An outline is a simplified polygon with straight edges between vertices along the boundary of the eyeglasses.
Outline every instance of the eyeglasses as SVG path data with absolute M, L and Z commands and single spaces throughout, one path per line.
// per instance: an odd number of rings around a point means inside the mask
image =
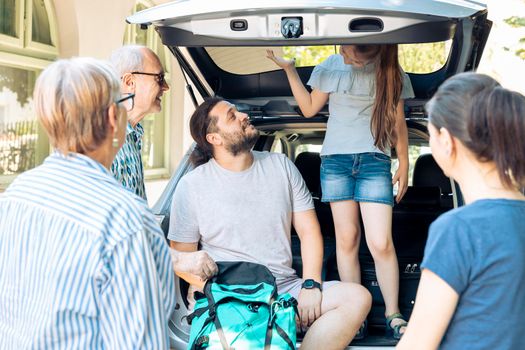
M 135 93 L 126 93 L 124 97 L 121 98 L 114 102 L 118 105 L 118 104 L 122 104 L 122 105 L 126 110 L 128 112 L 132 110 L 134 106 L 134 101 Z
M 164 72 L 158 73 L 152 73 L 135 71 L 134 72 L 130 72 L 130 74 L 135 74 L 144 75 L 155 76 L 156 78 L 157 83 L 162 87 L 166 84 L 165 75 L 165 73 Z

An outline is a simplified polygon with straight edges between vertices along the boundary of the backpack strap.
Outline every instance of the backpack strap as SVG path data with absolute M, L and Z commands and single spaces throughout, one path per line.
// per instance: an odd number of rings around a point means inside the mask
M 286 332 L 276 323 L 275 322 L 275 327 L 278 333 L 288 345 L 291 350 L 293 350 L 295 349 L 294 345 L 292 341 Z
M 209 323 L 212 322 L 215 317 L 215 312 L 211 313 L 211 310 L 208 318 L 204 321 L 200 331 L 199 334 L 199 335 L 203 333 L 202 332 Z M 202 344 L 197 344 L 197 342 L 200 337 L 201 336 L 196 336 L 198 337 L 195 337 L 194 341 L 189 348 L 191 349 L 189 350 L 197 350 L 202 349 Z
M 264 350 L 270 350 L 271 346 L 272 332 L 274 327 L 279 335 L 287 344 L 291 350 L 295 350 L 295 347 L 292 341 L 286 332 L 275 322 L 274 323 L 277 310 L 281 308 L 293 307 L 296 314 L 299 315 L 297 307 L 297 301 L 295 298 L 291 298 L 291 300 L 280 300 L 272 302 L 270 309 L 270 312 L 267 329 L 265 340 L 265 345 Z
M 273 326 L 272 324 L 273 322 L 270 315 L 268 326 L 266 332 L 265 341 L 264 350 L 270 350 L 271 346 L 271 343 Z
M 223 350 L 229 350 L 231 349 L 228 344 L 221 324 L 219 318 L 215 315 L 214 319 L 214 323 L 220 340 Z
M 208 307 L 200 309 L 199 310 L 205 309 L 209 311 L 209 315 L 203 323 L 201 328 L 201 332 L 209 323 L 213 322 L 220 340 L 223 350 L 229 350 L 231 349 L 228 344 L 223 331 L 222 326 L 219 319 L 216 314 L 216 304 L 209 304 Z M 200 344 L 198 344 L 194 341 L 189 348 L 192 350 L 196 350 L 200 349 Z M 195 337 L 195 340 L 199 339 L 199 337 Z
M 209 323 L 209 322 L 213 321 L 222 346 L 223 350 L 230 350 L 230 348 L 227 341 L 221 324 L 216 312 L 218 304 L 214 301 L 212 290 L 211 292 L 212 284 L 209 279 L 205 285 L 204 290 L 204 294 L 208 300 L 209 316 L 205 322 L 205 324 Z M 231 298 L 225 298 L 219 301 L 220 304 L 227 302 Z
M 198 309 L 197 309 L 192 313 L 186 317 L 188 323 L 190 326 L 192 322 L 195 317 L 199 317 L 203 315 L 204 313 L 210 309 L 209 305 L 206 306 Z
M 265 343 L 264 350 L 269 350 L 271 349 L 271 345 L 272 333 L 274 327 L 281 338 L 286 342 L 289 347 L 290 350 L 295 350 L 295 347 L 292 341 L 286 332 L 276 323 L 271 322 L 274 324 L 269 324 L 267 330 L 265 339 Z

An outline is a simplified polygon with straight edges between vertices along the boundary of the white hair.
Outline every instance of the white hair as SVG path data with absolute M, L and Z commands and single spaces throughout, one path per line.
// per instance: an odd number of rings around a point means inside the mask
M 113 66 L 120 78 L 124 73 L 130 72 L 137 71 L 142 71 L 146 54 L 149 49 L 147 47 L 139 45 L 125 45 L 113 51 L 109 59 L 110 62 Z
M 47 132 L 53 146 L 65 154 L 71 152 L 85 153 L 96 149 L 106 137 L 108 132 L 107 110 L 115 101 L 120 96 L 118 79 L 109 62 L 87 57 L 64 59 L 56 61 L 46 68 L 36 81 L 34 95 L 35 113 Z

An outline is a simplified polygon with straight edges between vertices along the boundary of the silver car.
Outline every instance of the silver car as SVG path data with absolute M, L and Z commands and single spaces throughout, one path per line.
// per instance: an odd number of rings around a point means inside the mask
M 442 213 L 463 203 L 457 184 L 443 174 L 429 153 L 424 105 L 446 78 L 463 71 L 475 70 L 479 63 L 491 26 L 485 5 L 475 1 L 449 0 L 365 0 L 237 1 L 181 0 L 155 7 L 127 17 L 128 22 L 143 27 L 154 26 L 183 69 L 189 92 L 196 104 L 199 97 L 220 96 L 235 104 L 239 110 L 246 112 L 262 134 L 254 149 L 285 153 L 296 164 L 312 193 L 324 237 L 325 247 L 323 271 L 325 279 L 337 279 L 334 230 L 329 206 L 319 201 L 319 150 L 323 140 L 329 115 L 326 105 L 314 118 L 303 118 L 292 95 L 284 72 L 265 58 L 265 49 L 269 47 L 283 55 L 297 58 L 298 72 L 303 82 L 307 81 L 314 66 L 329 55 L 337 52 L 337 45 L 348 44 L 398 43 L 401 66 L 409 74 L 416 97 L 405 101 L 405 114 L 409 132 L 410 186 L 402 202 L 393 207 L 393 236 L 400 263 L 400 307 L 406 318 L 410 316 L 420 275 L 419 265 L 421 261 L 430 223 Z M 369 337 L 349 344 L 348 349 L 363 349 L 395 346 L 395 341 L 384 336 L 384 305 L 366 244 L 362 244 L 360 251 L 362 282 L 373 295 L 373 306 L 369 316 Z M 185 349 L 189 338 L 187 283 L 177 280 L 177 305 L 169 327 L 172 348 Z M 154 208 L 167 236 L 172 196 L 180 178 L 192 168 L 186 155 Z M 298 237 L 292 232 L 292 249 L 295 269 L 301 275 L 301 260 Z

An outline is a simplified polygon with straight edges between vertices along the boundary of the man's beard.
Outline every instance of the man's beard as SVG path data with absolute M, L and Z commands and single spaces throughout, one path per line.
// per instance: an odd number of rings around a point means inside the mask
M 248 134 L 246 133 L 246 129 L 243 129 L 243 131 L 229 134 L 219 133 L 225 142 L 224 146 L 226 150 L 234 156 L 236 156 L 239 154 L 250 151 L 255 144 L 259 136 L 259 132 L 256 128 L 254 133 Z

